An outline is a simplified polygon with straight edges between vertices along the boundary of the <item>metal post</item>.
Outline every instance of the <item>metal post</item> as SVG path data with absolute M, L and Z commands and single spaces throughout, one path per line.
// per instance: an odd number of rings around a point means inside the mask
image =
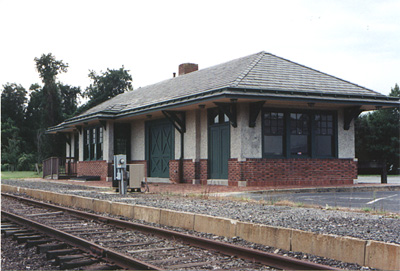
M 384 160 L 382 165 L 381 174 L 381 182 L 382 184 L 386 184 L 387 182 L 387 173 L 386 164 L 386 160 Z
M 124 179 L 124 170 L 121 168 L 119 168 L 118 171 L 119 171 L 120 179 L 120 186 L 119 184 L 120 188 L 120 193 L 121 195 L 125 195 L 127 193 L 127 189 Z
M 53 160 L 54 159 L 50 158 L 51 170 L 51 179 L 53 179 Z

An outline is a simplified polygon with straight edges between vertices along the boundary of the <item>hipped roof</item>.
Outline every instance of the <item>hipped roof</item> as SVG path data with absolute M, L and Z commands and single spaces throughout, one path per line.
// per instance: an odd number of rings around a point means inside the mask
M 230 97 L 240 97 L 260 99 L 297 99 L 322 100 L 326 102 L 349 103 L 361 105 L 368 104 L 387 106 L 399 106 L 397 98 L 389 97 L 369 89 L 310 68 L 266 52 L 259 53 L 237 59 L 221 64 L 176 77 L 151 85 L 126 92 L 108 100 L 90 109 L 83 113 L 49 129 L 49 131 L 58 131 L 72 124 L 76 124 L 90 119 L 119 118 L 134 114 L 144 114 L 150 110 L 162 109 L 172 105 L 177 106 L 198 101 L 204 99 L 211 99 L 223 96 Z

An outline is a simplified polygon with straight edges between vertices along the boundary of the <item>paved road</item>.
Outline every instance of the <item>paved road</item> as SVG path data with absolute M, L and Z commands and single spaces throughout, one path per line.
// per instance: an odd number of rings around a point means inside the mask
M 358 209 L 368 208 L 375 210 L 379 210 L 400 213 L 400 191 L 374 191 L 369 192 L 335 192 L 313 193 L 268 194 L 242 193 L 235 196 L 249 198 L 257 200 L 276 201 L 283 200 L 287 200 L 298 203 L 310 204 L 324 206 L 337 207 L 360 208 Z

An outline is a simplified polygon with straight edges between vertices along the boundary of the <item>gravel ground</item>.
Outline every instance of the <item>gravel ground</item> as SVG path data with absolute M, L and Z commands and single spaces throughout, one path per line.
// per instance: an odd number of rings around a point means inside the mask
M 246 241 L 238 237 L 229 238 L 221 236 L 216 236 L 212 234 L 203 233 L 167 226 L 161 226 L 162 228 L 197 236 L 251 248 L 270 253 L 278 254 L 283 256 L 306 260 L 316 263 L 327 265 L 344 270 L 375 270 L 368 267 L 364 267 L 354 263 L 348 263 L 305 253 L 289 251 Z M 4 252 L 2 260 L 2 266 L 3 270 L 20 270 L 26 263 L 25 270 L 36 270 L 36 268 L 41 268 L 38 270 L 49 270 L 50 264 L 45 258 L 38 255 L 34 255 L 34 250 L 23 248 L 23 245 L 19 245 L 15 242 L 5 243 L 4 238 L 1 243 L 5 245 L 1 248 Z M 250 268 L 243 268 L 243 265 L 248 265 L 240 259 L 239 263 L 235 257 L 230 260 L 229 256 L 223 256 L 224 259 L 229 261 L 225 263 L 230 265 L 229 269 L 242 270 L 253 270 Z M 6 198 L 2 198 L 2 211 L 4 209 L 10 212 L 9 208 L 13 209 L 16 205 L 8 204 L 9 200 Z M 154 223 L 151 223 L 130 219 L 130 221 L 158 227 L 160 226 Z M 101 244 L 100 234 L 95 236 L 94 242 Z M 111 217 L 119 219 L 127 220 L 126 218 L 113 215 L 106 215 L 107 217 Z M 271 268 L 258 266 L 256 270 L 269 269 Z M 123 236 L 123 240 L 132 239 L 132 237 Z M 31 208 L 27 208 L 29 213 L 36 212 Z M 145 239 L 147 235 L 139 234 L 140 238 Z M 17 208 L 19 213 L 23 213 L 22 208 Z M 142 242 L 145 240 L 135 240 L 135 242 Z M 106 234 L 106 240 L 111 238 Z M 162 242 L 157 242 L 157 248 L 161 243 Z M 242 267 L 238 269 L 237 263 Z M 157 237 L 147 236 L 152 239 Z M 206 256 L 209 261 L 211 256 Z M 121 238 L 115 237 L 117 241 Z M 254 267 L 250 262 L 250 267 Z M 172 245 L 169 244 L 166 246 L 170 247 Z M 24 249 L 28 251 L 19 251 Z M 134 233 L 135 237 L 138 233 Z M 68 220 L 66 217 L 64 220 Z
M 186 196 L 178 196 L 167 194 L 151 194 L 135 193 L 126 195 L 112 194 L 106 189 L 86 187 L 88 186 L 40 182 L 36 181 L 10 180 L 2 180 L 2 184 L 7 184 L 51 191 L 62 193 L 66 193 L 94 198 L 155 207 L 181 211 L 205 214 L 209 215 L 229 218 L 243 221 L 297 229 L 319 233 L 334 234 L 344 236 L 350 236 L 366 240 L 375 240 L 400 244 L 400 219 L 387 217 L 380 215 L 374 215 L 359 213 L 320 209 L 280 206 L 273 206 L 255 202 L 246 202 L 234 200 L 206 198 L 204 199 L 196 197 Z
M 2 235 L 1 242 L 1 269 L 4 270 L 54 270 L 55 268 L 49 261 L 48 262 L 44 253 L 40 254 L 36 254 L 36 247 L 28 248 L 30 249 L 25 248 L 25 244 L 19 244 L 10 237 L 4 238 Z

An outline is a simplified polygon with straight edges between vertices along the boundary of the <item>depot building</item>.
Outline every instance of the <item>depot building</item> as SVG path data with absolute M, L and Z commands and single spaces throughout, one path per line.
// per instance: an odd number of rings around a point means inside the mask
M 357 160 L 355 156 L 355 143 L 354 120 L 362 111 L 399 106 L 398 98 L 390 97 L 266 52 L 261 52 L 211 67 L 198 70 L 198 64 L 188 63 L 179 65 L 179 75 L 164 81 L 121 94 L 55 126 L 48 129 L 48 133 L 65 133 L 67 140 L 66 146 L 68 158 L 73 156 L 78 176 L 98 176 L 103 180 L 111 181 L 113 174 L 113 155 L 126 153 L 128 164 L 143 164 L 148 181 L 161 182 L 178 182 L 209 185 L 252 186 L 294 185 L 309 186 L 352 184 L 357 177 Z

